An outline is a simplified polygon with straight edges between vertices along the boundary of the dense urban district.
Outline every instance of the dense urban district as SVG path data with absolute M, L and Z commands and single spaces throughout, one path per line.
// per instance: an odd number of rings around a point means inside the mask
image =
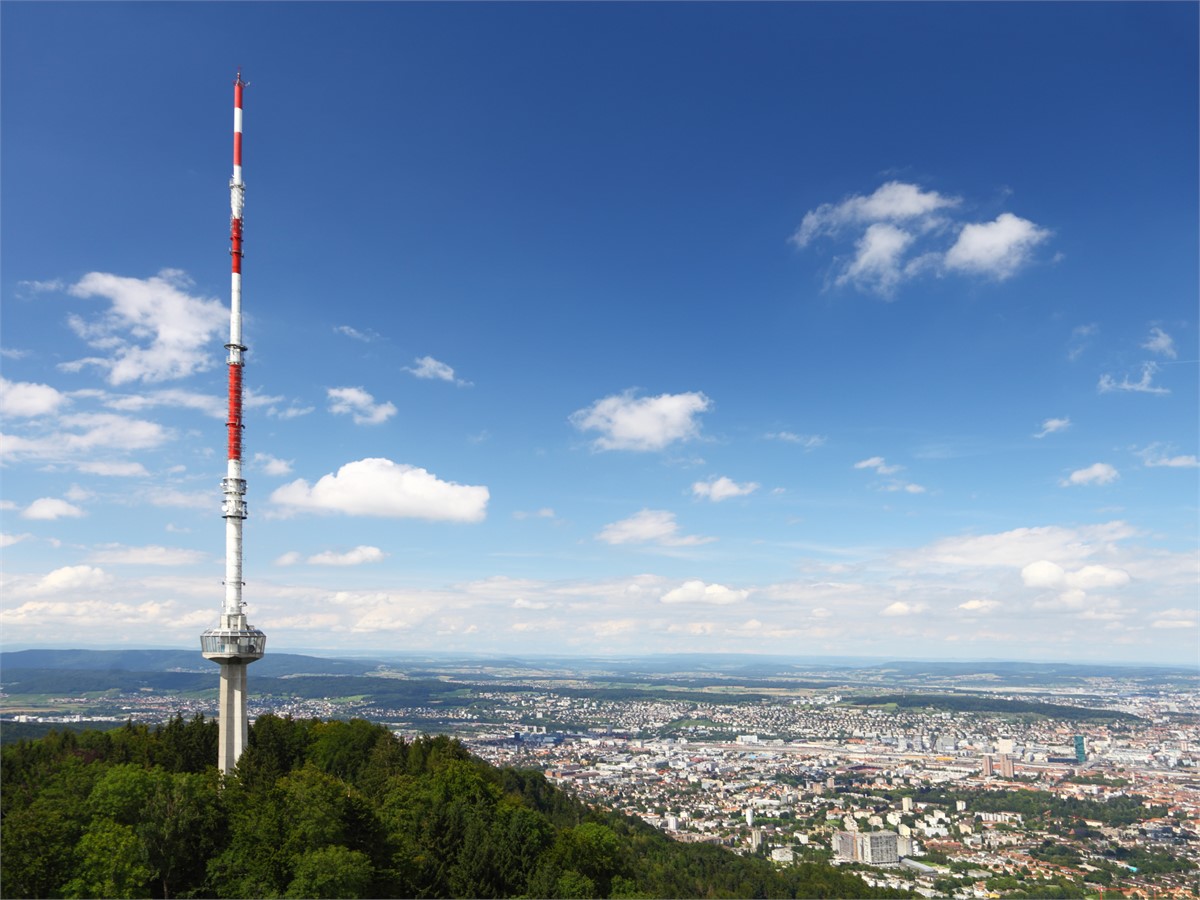
M 537 770 L 586 804 L 635 816 L 678 843 L 718 845 L 735 854 L 766 858 L 780 869 L 830 861 L 885 895 L 901 890 L 932 897 L 1200 897 L 1200 670 L 1178 668 L 830 660 L 810 663 L 751 657 L 657 657 L 638 660 L 327 659 L 277 653 L 250 670 L 250 715 L 305 719 L 366 719 L 411 740 L 423 734 L 457 737 L 474 755 L 498 766 Z M 191 655 L 174 651 L 24 651 L 0 654 L 0 734 L 6 743 L 54 728 L 104 728 L 215 715 L 216 672 Z

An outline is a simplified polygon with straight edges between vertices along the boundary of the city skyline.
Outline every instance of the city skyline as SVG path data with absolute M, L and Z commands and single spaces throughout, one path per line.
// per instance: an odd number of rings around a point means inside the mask
M 246 75 L 246 586 L 247 613 L 280 650 L 613 655 L 683 652 L 1197 663 L 1197 7 L 1183 4 L 204 5 L 8 4 L 0 12 L 4 144 L 2 245 L 3 625 L 6 646 L 191 646 L 221 607 L 225 327 L 228 320 L 228 95 L 236 66 Z M 139 624 L 113 637 L 113 619 Z

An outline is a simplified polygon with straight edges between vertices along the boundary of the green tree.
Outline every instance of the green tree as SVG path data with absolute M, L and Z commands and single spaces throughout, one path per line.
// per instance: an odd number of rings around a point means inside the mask
M 85 832 L 76 848 L 75 861 L 76 875 L 62 888 L 65 896 L 75 898 L 138 898 L 152 896 L 149 886 L 153 873 L 146 861 L 145 849 L 132 827 L 106 819 L 100 819 L 93 822 Z
M 295 865 L 295 875 L 289 885 L 285 896 L 289 898 L 359 898 L 373 896 L 371 889 L 375 871 L 370 860 L 365 854 L 340 845 L 331 845 L 303 852 L 297 859 Z

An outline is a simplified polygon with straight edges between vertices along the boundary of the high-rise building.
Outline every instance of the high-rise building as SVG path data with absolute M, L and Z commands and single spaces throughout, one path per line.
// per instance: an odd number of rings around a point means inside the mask
M 1076 762 L 1081 764 L 1086 762 L 1087 756 L 1085 738 L 1083 735 L 1074 735 L 1074 745 Z
M 992 777 L 995 772 L 993 755 L 987 754 L 982 757 L 982 771 L 981 773 L 983 777 Z
M 1006 753 L 1000 756 L 1000 772 L 1002 777 L 1010 780 L 1015 777 L 1014 761 L 1012 756 Z
M 899 863 L 899 834 L 887 831 L 861 832 L 841 831 L 834 834 L 833 848 L 838 860 L 862 862 L 873 865 L 886 865 Z

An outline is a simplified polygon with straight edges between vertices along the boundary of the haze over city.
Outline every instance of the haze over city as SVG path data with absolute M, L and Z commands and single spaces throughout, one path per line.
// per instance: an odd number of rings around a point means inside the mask
M 1175 663 L 1197 662 L 1197 7 L 1193 4 L 5 4 L 0 10 L 3 495 L 3 629 L 5 646 L 194 646 L 221 606 L 230 139 L 230 86 L 239 65 L 248 83 L 245 102 L 246 590 L 249 616 L 278 650 L 615 655 L 682 652 Z

